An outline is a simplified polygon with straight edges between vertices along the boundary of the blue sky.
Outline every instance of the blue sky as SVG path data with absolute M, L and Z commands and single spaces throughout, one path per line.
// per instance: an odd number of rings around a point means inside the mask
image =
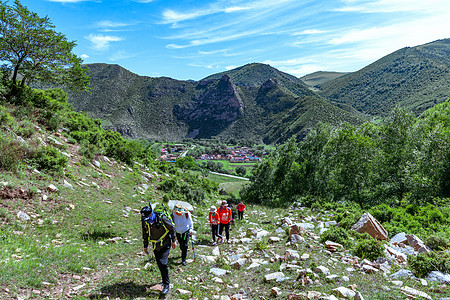
M 314 0 L 256 0 L 252 1 L 232 0 L 195 1 L 191 0 L 20 0 L 24 5 L 41 16 L 48 16 L 57 30 L 76 42 L 75 53 L 83 58 L 85 63 L 102 63 L 117 64 L 137 74 L 154 77 L 166 76 L 181 80 L 190 79 L 198 80 L 212 74 L 254 62 L 265 63 L 283 71 L 299 77 L 316 71 L 356 71 L 382 57 L 403 47 L 419 45 L 443 38 L 450 38 L 450 0 L 332 0 L 328 1 Z

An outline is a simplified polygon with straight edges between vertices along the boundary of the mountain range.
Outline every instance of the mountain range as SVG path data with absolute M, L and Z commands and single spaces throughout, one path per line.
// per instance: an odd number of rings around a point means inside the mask
M 105 128 L 115 130 L 126 136 L 134 138 L 159 139 L 178 141 L 187 138 L 249 139 L 256 142 L 279 143 L 294 135 L 300 139 L 319 122 L 337 125 L 343 122 L 359 124 L 374 117 L 386 117 L 395 106 L 402 106 L 416 114 L 446 100 L 450 94 L 450 38 L 415 47 L 401 49 L 380 59 L 359 71 L 350 73 L 332 72 L 318 72 L 299 78 L 280 71 L 266 64 L 251 63 L 226 72 L 214 74 L 198 81 L 185 81 L 164 77 L 155 78 L 137 75 L 117 65 L 103 64 L 92 64 L 84 65 L 90 72 L 92 92 L 68 96 L 75 110 L 87 112 L 91 115 L 102 120 Z

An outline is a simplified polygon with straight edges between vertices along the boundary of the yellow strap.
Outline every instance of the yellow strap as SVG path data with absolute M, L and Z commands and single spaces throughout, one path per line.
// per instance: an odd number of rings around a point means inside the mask
M 146 222 L 148 227 L 149 233 L 149 242 L 153 242 L 151 243 L 156 244 L 157 242 L 161 242 L 161 246 L 163 245 L 163 241 L 166 236 L 169 232 L 169 231 L 165 225 L 161 222 L 162 225 L 166 231 L 165 232 L 160 238 L 161 239 L 155 240 L 151 240 L 150 237 L 150 228 L 151 228 L 149 223 Z

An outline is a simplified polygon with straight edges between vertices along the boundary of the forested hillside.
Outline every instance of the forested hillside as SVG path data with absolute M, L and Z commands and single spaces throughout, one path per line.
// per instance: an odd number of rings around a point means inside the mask
M 382 58 L 360 70 L 327 82 L 319 86 L 321 95 L 337 105 L 346 105 L 352 107 L 362 113 L 372 116 L 387 116 L 395 106 L 400 106 L 417 115 L 439 103 L 444 101 L 450 96 L 450 38 L 414 47 L 403 48 Z

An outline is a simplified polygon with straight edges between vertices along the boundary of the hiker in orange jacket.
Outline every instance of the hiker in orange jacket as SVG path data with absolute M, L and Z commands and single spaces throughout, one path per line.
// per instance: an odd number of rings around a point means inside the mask
M 219 224 L 219 234 L 222 235 L 224 229 L 225 229 L 227 244 L 229 241 L 229 233 L 230 223 L 232 220 L 232 211 L 228 206 L 227 201 L 223 200 L 221 205 L 218 210 L 220 226 Z
M 219 233 L 219 224 L 220 222 L 219 215 L 214 205 L 210 209 L 209 214 L 209 218 L 212 236 L 213 242 L 212 246 L 216 245 L 216 235 L 218 238 L 217 242 L 220 243 L 222 240 L 223 242 L 223 238 Z
M 245 203 L 244 205 L 243 202 L 241 202 L 237 205 L 236 209 L 237 207 L 238 215 L 238 219 L 241 220 L 243 219 L 244 210 L 246 209 Z

